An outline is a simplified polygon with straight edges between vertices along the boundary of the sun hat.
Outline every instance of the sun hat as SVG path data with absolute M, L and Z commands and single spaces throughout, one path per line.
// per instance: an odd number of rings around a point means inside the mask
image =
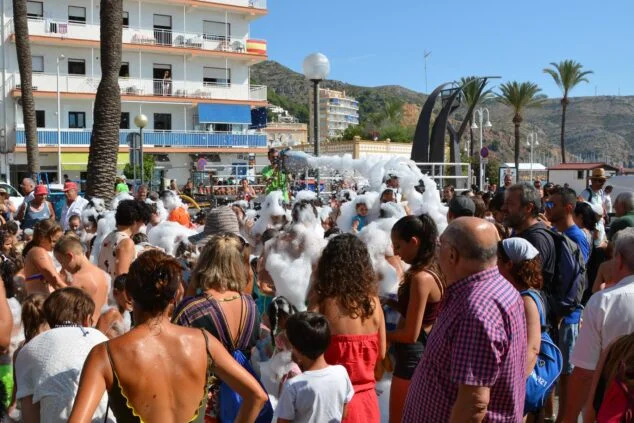
M 63 192 L 66 192 L 72 190 L 78 191 L 78 187 L 76 183 L 71 181 L 67 182 L 65 182 L 64 185 Z
M 513 263 L 518 263 L 527 260 L 531 260 L 537 256 L 539 252 L 530 242 L 522 238 L 512 237 L 513 238 L 508 238 L 502 241 L 502 245 L 506 254 Z
M 463 195 L 453 197 L 449 204 L 449 211 L 456 217 L 474 216 L 476 207 L 472 199 Z
M 43 185 L 38 185 L 35 187 L 34 194 L 35 195 L 47 195 L 48 193 L 48 189 Z
M 223 206 L 210 210 L 206 217 L 204 229 L 201 233 L 189 237 L 189 241 L 202 247 L 215 235 L 222 233 L 232 233 L 238 236 L 247 244 L 247 240 L 240 234 L 240 229 L 237 217 L 230 206 Z
M 592 169 L 591 179 L 602 180 L 607 180 L 606 173 L 605 175 L 605 170 L 602 168 Z

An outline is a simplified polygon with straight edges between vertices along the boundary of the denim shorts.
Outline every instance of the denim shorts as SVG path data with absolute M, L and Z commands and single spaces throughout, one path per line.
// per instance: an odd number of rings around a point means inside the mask
M 570 360 L 575 345 L 579 334 L 579 323 L 566 323 L 562 322 L 559 328 L 558 339 L 558 346 L 562 354 L 563 360 L 563 364 L 562 375 L 570 375 L 572 372 L 574 367 Z

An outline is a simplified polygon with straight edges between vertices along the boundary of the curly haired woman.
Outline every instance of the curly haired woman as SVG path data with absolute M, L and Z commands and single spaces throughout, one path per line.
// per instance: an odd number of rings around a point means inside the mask
M 384 357 L 386 352 L 385 323 L 382 309 L 377 295 L 378 285 L 368 251 L 364 243 L 353 234 L 344 234 L 331 239 L 318 262 L 315 279 L 311 294 L 311 311 L 317 311 L 325 315 L 329 321 L 332 333 L 331 342 L 325 356 L 327 363 L 343 365 L 347 370 L 355 391 L 354 396 L 347 409 L 347 414 L 343 421 L 364 423 L 380 421 L 378 400 L 375 390 L 374 370 L 376 363 Z

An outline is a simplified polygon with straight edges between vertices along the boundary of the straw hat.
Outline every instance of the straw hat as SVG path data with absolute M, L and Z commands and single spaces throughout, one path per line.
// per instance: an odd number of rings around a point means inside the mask
M 9 196 L 9 194 L 6 189 L 2 188 L 0 188 L 0 196 L 10 197 Z
M 590 179 L 603 180 L 603 181 L 607 180 L 606 173 L 605 175 L 605 170 L 602 168 L 592 169 L 592 174 Z
M 215 235 L 222 233 L 232 233 L 240 237 L 245 243 L 247 242 L 241 234 L 237 217 L 229 205 L 211 209 L 207 215 L 203 232 L 188 238 L 190 242 L 199 246 L 202 247 Z

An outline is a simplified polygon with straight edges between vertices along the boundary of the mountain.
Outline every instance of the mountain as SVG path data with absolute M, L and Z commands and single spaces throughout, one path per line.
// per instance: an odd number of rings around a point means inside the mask
M 567 152 L 575 155 L 574 160 L 604 161 L 617 165 L 629 165 L 634 158 L 631 152 L 634 148 L 634 97 L 600 96 L 571 98 L 567 111 L 566 136 Z M 268 86 L 270 102 L 277 104 L 281 101 L 303 110 L 303 119 L 307 119 L 310 84 L 303 75 L 273 61 L 267 61 L 254 65 L 251 69 L 251 82 Z M 531 130 L 538 133 L 539 146 L 535 150 L 535 161 L 558 162 L 561 109 L 559 99 L 548 99 L 541 107 L 527 110 L 521 127 L 522 139 L 521 161 L 528 161 L 529 157 L 526 148 L 526 136 Z M 361 119 L 378 110 L 388 101 L 396 100 L 420 106 L 425 102 L 426 95 L 397 85 L 370 87 L 357 86 L 340 81 L 327 80 L 322 83 L 322 87 L 345 91 L 359 100 Z M 485 143 L 500 160 L 508 162 L 513 161 L 514 132 L 511 109 L 495 101 L 490 101 L 485 105 L 490 111 L 490 119 L 494 127 L 485 131 Z M 457 110 L 453 117 L 459 120 L 467 112 L 464 107 Z M 479 146 L 479 130 L 475 130 L 476 147 Z

